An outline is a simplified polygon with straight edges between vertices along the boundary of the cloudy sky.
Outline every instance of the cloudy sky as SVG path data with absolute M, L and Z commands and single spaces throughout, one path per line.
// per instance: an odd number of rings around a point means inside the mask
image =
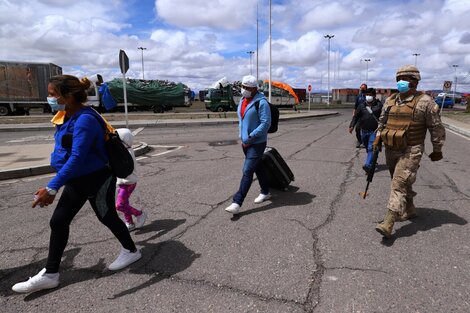
M 267 79 L 269 71 L 269 0 L 263 0 L 80 0 L 0 0 L 0 60 L 34 62 L 51 62 L 63 67 L 64 73 L 83 76 L 101 73 L 106 81 L 120 76 L 118 59 L 119 49 L 125 50 L 131 62 L 127 77 L 142 78 L 142 51 L 146 79 L 163 79 L 181 82 L 196 90 L 203 89 L 225 76 L 229 81 L 238 80 L 251 72 L 260 79 Z M 312 83 L 314 89 L 326 90 L 328 78 L 328 41 L 324 35 L 335 35 L 330 41 L 330 87 L 356 87 L 366 80 L 373 87 L 394 87 L 394 73 L 400 65 L 417 63 L 423 78 L 420 87 L 424 89 L 440 89 L 445 80 L 453 80 L 457 73 L 457 91 L 470 92 L 470 0 L 272 0 L 271 10 L 272 32 L 272 80 L 286 82 L 301 89 Z

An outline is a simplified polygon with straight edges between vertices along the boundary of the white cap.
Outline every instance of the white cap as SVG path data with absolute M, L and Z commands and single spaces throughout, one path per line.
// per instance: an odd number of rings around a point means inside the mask
M 251 75 L 246 75 L 248 76 L 244 76 L 242 80 L 242 86 L 249 87 L 258 87 L 258 83 L 255 77 Z

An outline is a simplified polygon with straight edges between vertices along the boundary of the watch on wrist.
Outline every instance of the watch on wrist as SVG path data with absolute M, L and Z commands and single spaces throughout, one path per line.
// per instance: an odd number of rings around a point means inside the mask
M 51 196 L 55 196 L 57 194 L 57 190 L 47 187 L 46 188 L 47 193 Z

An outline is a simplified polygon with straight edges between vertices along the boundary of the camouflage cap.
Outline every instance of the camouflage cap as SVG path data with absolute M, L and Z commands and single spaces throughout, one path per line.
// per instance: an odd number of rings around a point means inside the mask
M 417 81 L 421 80 L 421 78 L 419 70 L 415 66 L 411 65 L 406 65 L 402 66 L 397 70 L 396 75 L 397 79 L 400 76 L 407 76 L 414 77 Z

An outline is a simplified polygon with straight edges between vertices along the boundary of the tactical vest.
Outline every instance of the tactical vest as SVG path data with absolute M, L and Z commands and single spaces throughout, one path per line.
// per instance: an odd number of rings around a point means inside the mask
M 380 134 L 383 142 L 388 148 L 395 149 L 403 149 L 409 146 L 418 145 L 424 143 L 426 132 L 426 127 L 424 123 L 417 123 L 414 119 L 414 111 L 419 100 L 423 94 L 418 94 L 411 101 L 406 103 L 403 105 L 392 105 L 388 114 L 388 119 L 385 127 Z M 396 96 L 393 100 L 396 102 Z

